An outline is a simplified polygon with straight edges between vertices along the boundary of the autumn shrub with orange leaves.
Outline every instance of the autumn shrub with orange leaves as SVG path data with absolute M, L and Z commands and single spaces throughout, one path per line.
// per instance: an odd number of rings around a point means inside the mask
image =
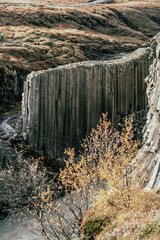
M 101 211 L 105 211 L 107 204 L 111 205 L 116 208 L 128 208 L 131 200 L 137 189 L 138 173 L 133 175 L 131 174 L 137 167 L 137 163 L 132 159 L 136 157 L 138 149 L 139 141 L 133 139 L 133 129 L 132 124 L 133 120 L 133 116 L 125 119 L 124 126 L 120 132 L 113 128 L 112 123 L 107 118 L 107 114 L 103 114 L 97 129 L 93 129 L 89 137 L 86 138 L 83 143 L 84 152 L 79 156 L 80 160 L 75 162 L 74 149 L 69 149 L 64 153 L 67 153 L 69 157 L 66 161 L 66 168 L 61 171 L 59 178 L 66 191 L 83 191 L 84 193 L 89 191 L 93 193 L 93 197 L 94 201 Z
M 132 123 L 133 123 L 133 116 L 126 118 L 120 132 L 113 127 L 111 121 L 107 119 L 107 114 L 103 114 L 99 124 L 83 142 L 83 152 L 77 157 L 75 157 L 74 149 L 64 150 L 67 155 L 65 162 L 66 166 L 60 173 L 58 182 L 60 191 L 65 189 L 65 196 L 54 201 L 53 202 L 52 196 L 54 193 L 48 188 L 46 192 L 41 194 L 39 197 L 42 203 L 35 207 L 35 215 L 38 216 L 38 223 L 41 230 L 46 239 L 69 239 L 94 239 L 95 235 L 100 233 L 103 228 L 111 226 L 114 228 L 112 223 L 116 218 L 117 214 L 122 211 L 127 211 L 131 208 L 131 204 L 140 186 L 139 169 L 143 168 L 136 160 L 136 156 L 140 142 L 134 139 Z
M 123 240 L 134 239 L 149 239 L 160 240 L 160 196 L 153 192 L 146 192 L 140 190 L 141 184 L 140 172 L 142 172 L 143 164 L 136 161 L 136 156 L 139 145 L 138 141 L 133 139 L 133 130 L 132 125 L 134 117 L 126 118 L 120 132 L 115 129 L 107 118 L 107 114 L 103 114 L 99 124 L 83 142 L 83 151 L 79 156 L 75 156 L 74 149 L 69 149 L 65 151 L 67 155 L 65 162 L 66 166 L 61 170 L 57 184 L 52 179 L 48 178 L 46 170 L 38 160 L 28 159 L 21 155 L 13 165 L 1 172 L 1 182 L 2 186 L 1 193 L 1 200 L 9 203 L 10 216 L 19 213 L 25 214 L 31 212 L 35 220 L 35 227 L 39 230 L 46 240 L 79 240 L 85 239 L 108 240 L 119 239 Z M 63 197 L 60 195 L 65 189 L 65 193 Z
M 99 227 L 102 225 L 103 219 L 109 214 L 114 215 L 117 210 L 126 209 L 130 207 L 130 203 L 136 193 L 139 180 L 138 167 L 141 168 L 135 160 L 133 164 L 133 158 L 135 158 L 138 151 L 139 141 L 133 139 L 133 129 L 132 125 L 133 121 L 133 116 L 126 118 L 121 132 L 117 131 L 112 125 L 111 121 L 107 119 L 107 114 L 103 114 L 99 124 L 96 129 L 93 129 L 89 137 L 86 138 L 83 142 L 83 148 L 84 150 L 76 161 L 74 149 L 69 149 L 64 152 L 69 156 L 65 161 L 66 165 L 65 169 L 60 172 L 59 180 L 63 189 L 65 189 L 66 194 L 73 197 L 71 201 L 71 205 L 75 205 L 74 193 L 76 196 L 76 201 L 83 203 L 79 209 L 78 207 L 78 213 L 76 217 L 78 225 L 80 231 L 84 229 L 84 225 L 88 222 L 84 220 L 85 214 L 91 207 L 95 217 L 98 212 L 98 216 L 103 215 L 104 217 L 97 222 L 96 218 L 93 219 Z M 136 171 L 136 174 L 131 174 Z M 95 231 L 101 230 L 99 229 Z

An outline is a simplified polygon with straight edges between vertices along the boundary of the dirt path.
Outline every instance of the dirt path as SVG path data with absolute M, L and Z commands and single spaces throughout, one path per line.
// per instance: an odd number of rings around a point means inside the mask
M 76 4 L 66 5 L 61 5 L 57 4 L 59 5 L 47 4 L 49 5 L 44 4 L 28 3 L 29 2 L 23 3 L 19 2 L 13 3 L 0 3 L 0 6 L 32 6 L 34 7 L 39 6 L 52 7 L 50 8 L 59 7 L 77 7 L 86 6 L 100 4 L 110 3 L 112 1 L 110 0 L 95 0 L 97 1 L 92 1 L 85 3 Z

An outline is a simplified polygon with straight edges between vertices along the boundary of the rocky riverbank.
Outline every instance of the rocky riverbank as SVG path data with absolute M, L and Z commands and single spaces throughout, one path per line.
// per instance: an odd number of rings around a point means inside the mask
M 10 141 L 11 139 L 12 138 L 16 136 L 17 119 L 19 118 L 19 114 L 14 115 L 9 117 L 4 117 L 4 116 L 0 118 L 0 169 L 1 169 L 5 168 L 9 159 L 16 159 L 16 152 L 14 148 L 12 146 Z

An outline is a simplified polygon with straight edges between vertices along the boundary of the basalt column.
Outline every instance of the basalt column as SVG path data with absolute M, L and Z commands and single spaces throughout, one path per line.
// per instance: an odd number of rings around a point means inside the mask
M 75 147 L 79 149 L 82 140 L 97 124 L 102 113 L 108 112 L 108 115 L 112 120 L 116 124 L 123 119 L 126 114 L 147 109 L 146 108 L 145 86 L 144 79 L 148 74 L 147 70 L 149 66 L 149 62 L 148 57 L 150 53 L 150 48 L 144 48 L 136 51 L 119 60 L 92 62 L 84 62 L 65 65 L 45 71 L 33 72 L 29 75 L 24 85 L 24 90 L 22 103 L 23 133 L 27 143 L 34 149 L 39 151 L 43 154 L 45 152 L 55 157 L 62 155 L 65 147 Z

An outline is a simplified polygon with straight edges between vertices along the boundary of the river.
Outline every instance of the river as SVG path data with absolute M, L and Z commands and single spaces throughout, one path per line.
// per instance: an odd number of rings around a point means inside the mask
M 25 223 L 19 223 L 19 221 L 16 221 L 10 225 L 7 224 L 6 220 L 0 220 L 0 240 L 44 240 L 44 239 L 41 234 L 39 234 L 33 226 L 34 226 L 34 220 L 30 217 L 29 216 L 25 219 Z
M 61 216 L 61 220 L 60 221 L 58 220 L 59 223 L 63 223 L 63 232 L 59 226 L 60 225 L 55 224 L 55 226 L 51 219 L 53 229 L 58 235 L 61 240 L 65 240 L 66 238 L 64 232 L 71 237 L 68 239 L 79 239 L 78 236 L 79 236 L 77 231 L 76 233 L 76 226 L 75 228 L 73 222 L 75 223 L 75 216 L 79 216 L 80 212 L 79 211 L 79 206 L 84 212 L 89 206 L 89 202 L 88 202 L 90 194 L 86 195 L 84 198 L 80 195 L 75 192 L 72 194 L 67 193 L 64 197 L 60 197 L 56 202 L 53 202 L 53 211 L 49 214 L 47 210 L 48 208 L 46 209 L 47 215 L 47 217 L 49 217 L 57 222 L 57 220 L 57 216 Z M 21 219 L 15 216 L 13 216 L 13 221 L 9 220 L 9 224 L 6 219 L 2 220 L 0 220 L 0 240 L 45 240 L 45 239 L 42 235 L 40 229 L 36 228 L 35 227 L 35 221 L 31 214 L 29 214 L 26 216 L 21 218 Z M 54 240 L 58 240 L 51 228 L 50 229 L 46 223 L 46 227 L 51 230 L 51 236 L 49 232 L 48 231 L 50 239 Z M 54 212 L 54 207 L 56 206 L 57 202 L 60 203 L 60 207 L 58 211 Z M 82 197 L 80 202 L 80 196 Z M 74 227 L 74 232 L 73 230 L 72 232 L 73 228 Z M 74 201 L 72 201 L 73 199 L 74 197 Z M 45 219 L 44 217 L 44 221 L 45 223 Z M 70 224 L 67 223 L 69 222 Z
M 33 227 L 34 226 L 34 222 L 31 216 L 27 216 L 27 218 L 26 219 L 22 219 L 22 221 L 16 221 L 16 217 L 14 218 L 14 222 L 10 222 L 10 224 L 7 223 L 7 220 L 0 220 L 0 240 L 43 240 L 44 238 L 40 235 L 38 233 Z M 16 130 L 8 123 L 14 118 L 14 114 L 13 116 L 7 117 L 1 117 L 0 120 L 0 134 L 2 138 L 7 140 L 3 141 L 4 142 L 6 142 L 9 138 L 11 136 L 16 133 Z M 1 145 L 0 147 L 3 148 L 2 142 L 1 140 Z M 4 148 L 5 149 L 6 145 Z

